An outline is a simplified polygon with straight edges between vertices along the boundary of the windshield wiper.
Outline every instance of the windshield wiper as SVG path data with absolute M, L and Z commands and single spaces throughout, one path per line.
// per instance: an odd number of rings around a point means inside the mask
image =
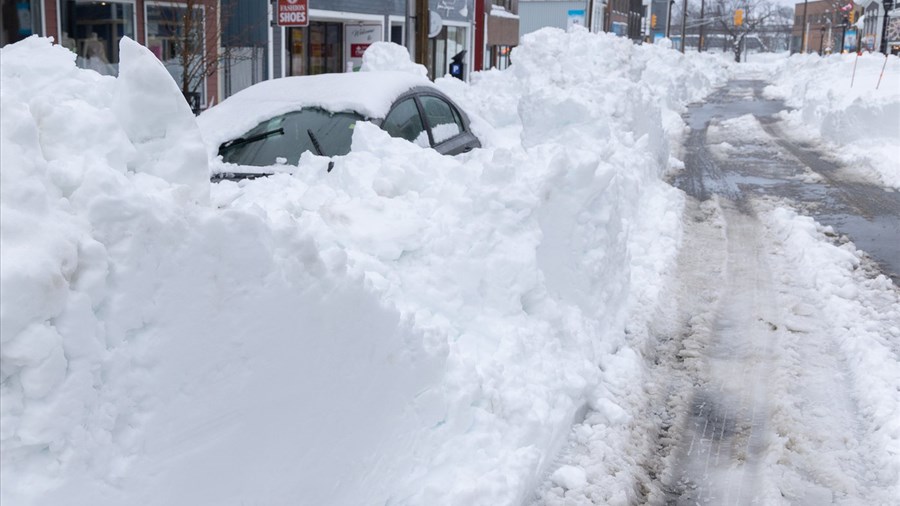
M 311 129 L 307 129 L 308 135 L 316 151 L 317 155 L 322 156 L 326 156 L 317 138 Z M 334 161 L 329 160 L 327 172 L 331 172 L 334 166 Z
M 271 136 L 284 134 L 284 128 L 279 128 L 248 137 L 240 137 L 222 144 L 219 149 L 222 150 L 232 148 L 237 146 L 255 142 L 262 140 Z

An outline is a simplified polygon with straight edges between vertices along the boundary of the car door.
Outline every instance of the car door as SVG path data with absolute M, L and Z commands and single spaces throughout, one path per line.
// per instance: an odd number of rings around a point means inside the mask
M 430 134 L 431 144 L 434 149 L 443 154 L 454 155 L 469 151 L 476 147 L 480 147 L 480 143 L 468 129 L 468 125 L 457 108 L 443 97 L 427 92 L 422 92 L 416 97 L 420 105 L 423 118 Z

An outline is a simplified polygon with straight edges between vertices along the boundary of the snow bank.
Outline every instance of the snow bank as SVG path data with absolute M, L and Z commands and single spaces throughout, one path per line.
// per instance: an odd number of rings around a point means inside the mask
M 872 468 L 860 470 L 860 474 L 873 489 L 868 491 L 874 497 L 885 498 L 874 502 L 890 502 L 900 495 L 900 359 L 900 350 L 897 345 L 900 334 L 900 295 L 890 279 L 880 274 L 876 277 L 868 276 L 861 267 L 863 254 L 850 243 L 833 245 L 824 234 L 834 235 L 830 227 L 820 227 L 812 218 L 801 216 L 786 208 L 777 208 L 761 213 L 770 238 L 784 256 L 786 265 L 782 279 L 794 285 L 783 302 L 794 316 L 785 323 L 793 339 L 817 339 L 815 346 L 827 348 L 834 342 L 856 401 L 850 408 L 856 410 L 864 422 L 863 426 L 848 426 L 840 437 L 861 446 L 860 452 L 873 462 Z M 793 446 L 793 451 L 802 453 L 809 450 L 802 441 L 784 441 L 785 446 Z M 813 436 L 818 428 L 804 427 L 804 431 Z M 873 448 L 862 447 L 863 442 L 873 442 Z M 801 406 L 805 399 L 797 399 Z
M 0 500 L 5 504 L 521 504 L 548 472 L 574 418 L 591 406 L 614 438 L 622 434 L 643 397 L 629 392 L 641 380 L 641 360 L 625 333 L 626 321 L 653 305 L 659 278 L 672 260 L 679 240 L 680 194 L 659 180 L 669 161 L 664 116 L 710 90 L 725 73 L 717 62 L 603 36 L 545 30 L 525 38 L 511 70 L 479 74 L 472 85 L 444 79 L 437 84 L 469 110 L 486 148 L 454 159 L 391 137 L 369 124 L 354 129 L 353 150 L 326 173 L 326 160 L 306 153 L 294 174 L 213 186 L 209 206 L 194 173 L 209 173 L 191 123 L 147 52 L 123 40 L 122 74 L 118 80 L 75 68 L 72 54 L 37 37 L 2 49 L 2 161 L 2 303 Z M 607 479 L 627 493 L 633 470 L 616 468 L 624 456 L 611 449 Z M 553 476 L 572 487 L 583 477 L 563 469 Z M 177 115 L 172 122 L 141 104 Z M 176 171 L 161 164 L 174 159 L 185 161 Z
M 784 114 L 788 124 L 798 135 L 812 138 L 821 138 L 832 145 L 832 149 L 849 167 L 882 181 L 885 185 L 900 189 L 900 163 L 898 157 L 900 142 L 900 58 L 867 53 L 858 57 L 854 54 L 840 54 L 823 58 L 816 55 L 795 55 L 778 63 L 771 69 L 774 85 L 766 88 L 766 96 L 785 99 L 787 104 L 797 110 Z M 879 86 L 878 82 L 884 67 L 884 73 Z

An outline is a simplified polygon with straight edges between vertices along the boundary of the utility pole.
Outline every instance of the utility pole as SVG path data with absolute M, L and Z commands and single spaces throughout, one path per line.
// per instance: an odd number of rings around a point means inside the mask
M 429 4 L 428 0 L 415 0 L 416 4 L 416 13 L 415 24 L 416 28 L 415 39 L 415 62 L 427 66 L 429 22 Z
M 586 11 L 587 9 L 586 18 L 586 27 L 589 32 L 593 33 L 593 0 L 588 0 L 586 3 Z
M 702 52 L 703 43 L 704 35 L 704 16 L 705 0 L 701 0 L 700 18 L 699 31 L 698 48 L 698 52 Z
M 683 0 L 683 7 L 681 31 L 681 53 L 683 54 L 685 53 L 686 39 L 686 31 L 687 9 L 687 0 Z
M 666 19 L 666 23 L 665 36 L 667 39 L 670 38 L 671 18 L 672 5 L 674 4 L 675 0 L 669 0 Z
M 803 21 L 801 41 L 801 53 L 805 54 L 808 50 L 807 38 L 808 34 L 807 10 L 808 4 L 808 0 L 804 0 L 803 15 Z

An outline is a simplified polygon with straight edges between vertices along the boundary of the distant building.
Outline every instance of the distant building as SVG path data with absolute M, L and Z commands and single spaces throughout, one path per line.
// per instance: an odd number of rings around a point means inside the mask
M 863 9 L 863 14 L 857 24 L 860 31 L 860 48 L 865 51 L 874 52 L 879 50 L 882 36 L 883 22 L 883 5 L 881 0 L 863 0 L 860 4 Z
M 482 68 L 496 68 L 503 69 L 509 66 L 511 49 L 519 44 L 521 22 L 519 11 L 520 0 L 476 0 L 484 2 L 486 25 L 486 39 L 484 43 L 484 52 Z
M 851 0 L 817 0 L 806 3 L 800 2 L 795 5 L 795 19 L 791 35 L 791 53 L 812 52 L 820 54 L 829 54 L 835 52 L 841 52 L 845 47 L 854 52 L 857 48 L 857 32 L 853 23 L 862 15 L 863 9 L 858 5 L 854 5 Z M 804 22 L 807 27 L 804 41 Z M 804 4 L 806 11 L 806 16 L 804 20 Z
M 593 32 L 605 31 L 637 41 L 643 41 L 646 32 L 644 19 L 648 9 L 643 5 L 644 0 L 582 0 L 578 1 L 554 0 L 519 0 L 520 28 L 521 35 L 546 27 L 566 29 L 574 25 L 581 25 Z
M 884 40 L 883 33 L 885 26 L 885 9 L 883 0 L 868 0 L 861 3 L 864 10 L 860 25 L 861 37 L 861 46 L 864 50 L 875 52 L 884 50 L 882 45 Z M 892 54 L 900 54 L 900 11 L 895 0 L 891 9 L 887 14 L 887 51 Z

